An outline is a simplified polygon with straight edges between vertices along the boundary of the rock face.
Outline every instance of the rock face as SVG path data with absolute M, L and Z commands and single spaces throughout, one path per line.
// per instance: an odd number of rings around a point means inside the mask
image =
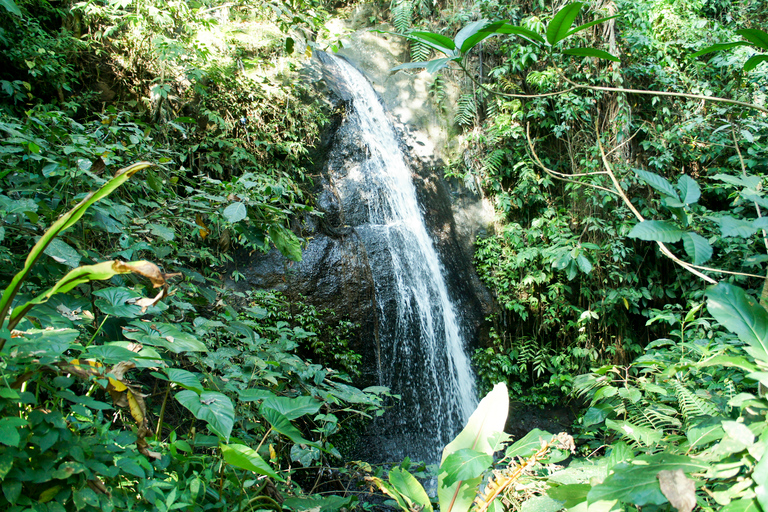
M 398 276 L 388 275 L 387 247 L 370 237 L 368 203 L 359 199 L 369 192 L 355 173 L 369 156 L 358 126 L 339 113 L 328 128 L 313 157 L 317 172 L 316 208 L 322 215 L 308 218 L 302 233 L 308 240 L 301 263 L 289 262 L 274 250 L 266 255 L 255 254 L 238 258 L 238 269 L 246 278 L 231 285 L 238 288 L 274 288 L 313 304 L 335 310 L 338 315 L 360 325 L 354 348 L 363 355 L 363 385 L 381 384 L 382 348 L 380 343 L 381 317 L 398 307 L 391 297 L 377 297 L 377 289 L 387 289 Z M 476 276 L 471 264 L 472 244 L 477 233 L 487 228 L 486 208 L 480 198 L 459 189 L 452 189 L 442 177 L 441 157 L 448 153 L 448 131 L 435 111 L 430 109 L 426 91 L 426 77 L 390 76 L 387 70 L 396 64 L 395 54 L 400 48 L 393 41 L 366 33 L 357 38 L 340 53 L 352 64 L 366 73 L 390 111 L 401 140 L 401 149 L 407 156 L 426 226 L 442 265 L 449 295 L 463 321 L 464 338 L 471 345 L 476 343 L 485 317 L 490 312 L 491 298 Z M 309 79 L 318 80 L 319 86 L 337 112 L 349 106 L 350 92 L 316 61 L 307 71 Z M 378 435 L 373 433 L 368 444 L 375 444 Z M 375 455 L 368 451 L 367 460 L 375 460 Z M 456 217 L 465 221 L 457 226 Z

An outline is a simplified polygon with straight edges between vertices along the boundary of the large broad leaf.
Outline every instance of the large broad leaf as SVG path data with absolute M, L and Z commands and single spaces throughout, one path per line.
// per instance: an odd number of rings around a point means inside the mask
M 499 383 L 493 389 L 480 403 L 463 430 L 455 439 L 444 448 L 441 463 L 445 461 L 451 454 L 466 448 L 491 455 L 496 447 L 491 444 L 492 440 L 499 432 L 503 432 L 508 412 L 508 393 L 505 383 Z M 456 512 L 469 510 L 477 492 L 482 477 L 478 477 L 465 481 L 458 481 L 449 486 L 443 484 L 446 473 L 442 471 L 438 476 L 438 495 L 442 512 Z
M 260 409 L 262 415 L 270 424 L 275 431 L 287 437 L 296 444 L 304 444 L 321 448 L 321 446 L 304 438 L 299 430 L 292 424 L 288 418 L 279 412 L 271 408 L 262 406 Z
M 689 205 L 697 203 L 701 196 L 700 188 L 697 182 L 687 175 L 683 175 L 678 179 L 677 187 L 680 192 L 682 198 L 682 202 Z
M 756 67 L 759 64 L 763 62 L 768 62 L 768 55 L 756 55 L 747 60 L 747 61 L 744 65 L 744 71 L 750 71 Z
M 53 239 L 44 252 L 44 253 L 52 258 L 56 261 L 64 264 L 72 268 L 76 268 L 79 264 L 81 260 L 81 256 L 76 250 L 66 243 L 59 239 Z
M 271 396 L 265 397 L 262 406 L 272 408 L 280 413 L 290 420 L 294 420 L 304 415 L 317 413 L 324 403 L 317 400 L 310 396 L 302 396 L 294 398 L 282 397 L 275 396 L 270 392 Z M 242 398 L 244 392 L 241 392 L 241 400 Z
M 764 31 L 757 29 L 742 29 L 735 32 L 740 35 L 754 45 L 759 47 L 765 50 L 768 50 L 768 34 Z
M 2 325 L 14 298 L 31 269 L 44 252 L 47 247 L 61 232 L 75 224 L 84 214 L 91 205 L 108 195 L 121 185 L 137 172 L 153 165 L 148 162 L 139 162 L 118 171 L 113 178 L 96 191 L 91 193 L 73 208 L 57 220 L 43 235 L 29 252 L 23 268 L 13 278 L 0 299 L 0 326 Z M 69 289 L 88 280 L 87 279 L 72 285 Z M 9 330 L 13 327 L 9 324 Z
M 452 57 L 457 55 L 455 44 L 449 37 L 439 34 L 422 31 L 413 31 L 406 34 L 395 34 L 417 42 L 418 42 L 436 50 L 448 56 Z
M 566 38 L 578 32 L 586 29 L 598 24 L 603 23 L 607 21 L 618 17 L 619 15 L 617 14 L 615 15 L 598 19 L 584 24 L 576 27 L 570 30 L 566 35 Z
M 245 445 L 233 444 L 226 445 L 222 444 L 220 446 L 224 460 L 228 463 L 238 468 L 247 470 L 274 478 L 284 483 L 285 480 L 272 469 L 266 461 L 254 450 Z
M 160 280 L 164 283 L 164 279 L 158 268 L 153 264 L 145 261 L 125 262 L 115 260 L 93 265 L 79 267 L 69 272 L 47 291 L 30 301 L 13 309 L 8 325 L 11 330 L 35 305 L 44 303 L 54 295 L 67 292 L 80 285 L 91 281 L 108 279 L 119 274 L 136 273 L 150 277 L 153 281 Z M 155 270 L 157 275 L 153 276 Z
M 643 221 L 635 225 L 628 235 L 631 238 L 637 238 L 648 241 L 655 241 L 667 243 L 677 242 L 682 238 L 683 232 L 680 228 L 666 221 L 653 221 Z
M 482 19 L 468 24 L 459 31 L 454 38 L 454 47 L 460 50 L 462 54 L 470 50 L 480 41 L 492 35 L 492 31 L 496 28 L 504 24 L 504 22 L 497 22 L 492 24 L 488 19 Z
M 452 61 L 458 60 L 460 58 L 450 58 L 446 58 L 434 59 L 427 62 L 426 69 L 429 74 L 434 74 L 446 67 Z
M 493 460 L 491 455 L 467 448 L 456 451 L 448 456 L 443 462 L 440 467 L 441 472 L 445 472 L 446 474 L 442 481 L 444 485 L 450 486 L 455 482 L 462 480 L 469 480 L 481 476 L 486 469 L 490 466 Z
M 0 0 L 0 4 L 9 12 L 19 17 L 22 17 L 22 13 L 16 3 L 12 0 Z
M 170 381 L 188 390 L 194 391 L 195 393 L 200 394 L 205 390 L 199 380 L 197 375 L 186 370 L 175 368 L 169 368 L 164 371 Z
M 740 46 L 748 46 L 750 43 L 743 41 L 737 41 L 739 42 L 720 43 L 704 48 L 692 54 L 691 57 L 696 57 L 714 52 L 732 48 Z
M 705 238 L 695 233 L 687 232 L 682 235 L 684 247 L 686 252 L 693 261 L 694 265 L 701 265 L 710 259 L 713 253 L 712 247 Z
M 215 433 L 226 440 L 228 440 L 234 424 L 234 408 L 232 403 L 228 397 L 222 393 L 210 391 L 205 391 L 199 395 L 195 392 L 190 390 L 185 390 L 176 394 L 176 399 L 185 407 L 192 412 L 195 417 L 208 423 L 209 428 Z
M 423 487 L 414 476 L 407 471 L 398 467 L 394 467 L 389 473 L 389 481 L 393 488 L 402 496 L 407 500 L 410 500 L 409 507 L 412 511 L 414 505 L 424 512 L 432 512 L 433 508 L 429 497 Z
M 565 49 L 562 53 L 575 56 L 593 57 L 603 59 L 612 60 L 610 61 L 620 62 L 619 58 L 603 50 L 596 49 L 592 48 L 573 48 L 571 49 Z
M 720 225 L 721 232 L 724 237 L 740 237 L 747 238 L 752 236 L 758 229 L 752 222 L 744 219 L 736 218 L 729 216 L 722 216 L 713 219 Z
M 315 495 L 311 497 L 294 497 L 285 499 L 282 506 L 298 512 L 303 511 L 335 512 L 341 510 L 346 510 L 351 509 L 350 505 L 355 498 L 352 496 L 345 498 L 336 495 L 326 496 Z
M 583 5 L 583 2 L 574 2 L 563 7 L 553 18 L 547 27 L 546 32 L 547 41 L 553 45 L 567 37 L 574 21 L 578 15 Z
M 506 450 L 505 456 L 509 458 L 516 457 L 521 457 L 525 458 L 530 456 L 537 452 L 541 447 L 543 442 L 547 442 L 552 438 L 552 434 L 546 431 L 538 429 L 533 429 L 527 433 L 524 437 L 508 447 Z
M 272 225 L 268 230 L 270 238 L 275 245 L 275 246 L 284 256 L 293 261 L 301 261 L 302 258 L 301 243 L 294 233 L 282 226 Z
M 590 504 L 599 501 L 607 501 L 618 500 L 640 506 L 651 504 L 660 505 L 667 502 L 667 498 L 662 494 L 657 476 L 660 471 L 674 471 L 679 469 L 686 473 L 704 471 L 708 470 L 708 465 L 682 455 L 662 454 L 647 456 L 639 456 L 631 463 L 624 462 L 615 466 L 612 473 L 602 483 L 595 486 L 588 492 L 588 500 Z
M 546 44 L 545 39 L 539 34 L 529 29 L 506 23 L 495 30 L 495 34 L 511 34 L 521 36 L 530 41 L 535 43 Z
M 456 37 L 456 45 L 460 50 L 462 54 L 466 54 L 468 52 L 483 40 L 496 34 L 495 30 L 505 24 L 502 20 L 501 22 L 487 23 L 482 27 L 482 30 L 470 35 L 459 44 L 459 33 Z
M 142 316 L 143 314 L 140 306 L 133 303 L 143 296 L 136 291 L 123 287 L 112 287 L 93 292 L 93 295 L 100 298 L 95 300 L 95 304 L 103 314 L 121 318 L 136 318 Z
M 740 288 L 726 283 L 719 283 L 708 288 L 706 294 L 708 301 L 707 305 L 709 313 L 721 324 L 731 331 L 737 334 L 742 341 L 748 344 L 746 351 L 758 360 L 768 363 L 768 312 L 752 297 Z
M 135 321 L 123 328 L 123 334 L 126 338 L 134 340 L 147 345 L 163 347 L 174 353 L 195 352 L 207 352 L 207 347 L 194 336 L 190 333 L 183 331 L 178 327 L 172 324 L 159 322 L 150 323 L 146 322 Z
M 634 169 L 635 173 L 645 182 L 658 191 L 666 195 L 679 199 L 677 191 L 671 183 L 663 177 L 655 173 L 638 169 Z
M 244 203 L 240 202 L 234 202 L 226 207 L 223 211 L 222 214 L 226 220 L 230 223 L 236 223 L 247 218 L 247 209 Z
M 764 511 L 768 509 L 768 456 L 764 452 L 763 455 L 753 471 L 752 478 L 758 484 L 755 489 L 757 499 Z

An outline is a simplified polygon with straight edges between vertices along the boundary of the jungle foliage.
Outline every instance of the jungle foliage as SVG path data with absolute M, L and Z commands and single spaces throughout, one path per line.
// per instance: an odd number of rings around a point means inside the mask
M 383 411 L 387 389 L 354 387 L 361 357 L 348 347 L 355 325 L 326 311 L 276 293 L 239 294 L 222 286 L 233 252 L 278 250 L 291 260 L 301 259 L 300 224 L 313 213 L 310 152 L 329 113 L 297 76 L 295 63 L 319 41 L 300 37 L 320 30 L 326 6 L 318 2 L 276 2 L 256 7 L 226 3 L 99 1 L 63 3 L 5 0 L 0 5 L 0 132 L 0 279 L 4 293 L 0 302 L 0 457 L 0 509 L 16 511 L 133 510 L 334 510 L 355 505 L 355 494 L 327 490 L 326 481 L 339 474 L 363 424 Z
M 580 454 L 565 469 L 532 461 L 529 474 L 506 489 L 502 506 L 532 510 L 693 510 L 766 510 L 767 423 L 764 393 L 767 343 L 765 203 L 762 180 L 768 168 L 766 153 L 768 73 L 765 5 L 758 2 L 675 2 L 671 1 L 572 3 L 565 5 L 475 3 L 460 16 L 404 35 L 435 50 L 428 58 L 399 66 L 457 75 L 465 83 L 456 119 L 465 149 L 448 174 L 483 192 L 494 203 L 498 216 L 496 234 L 477 242 L 476 267 L 498 300 L 490 340 L 474 354 L 479 376 L 486 387 L 506 379 L 513 399 L 541 405 L 570 396 L 579 413 L 575 426 Z M 518 478 L 517 465 L 503 460 L 495 470 L 482 469 L 490 480 Z

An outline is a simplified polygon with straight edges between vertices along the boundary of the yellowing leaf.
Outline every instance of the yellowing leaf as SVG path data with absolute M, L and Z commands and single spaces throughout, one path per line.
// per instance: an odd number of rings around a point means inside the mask
M 126 393 L 128 401 L 131 414 L 138 424 L 143 424 L 145 420 L 145 410 L 143 406 L 143 399 L 141 405 L 135 394 L 129 389 Z

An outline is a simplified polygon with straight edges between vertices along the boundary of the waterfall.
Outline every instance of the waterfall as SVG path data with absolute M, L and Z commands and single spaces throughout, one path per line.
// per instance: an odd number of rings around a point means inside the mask
M 439 461 L 442 447 L 458 433 L 476 406 L 475 384 L 456 307 L 451 301 L 438 254 L 426 228 L 410 169 L 401 150 L 397 134 L 373 88 L 362 74 L 346 61 L 336 56 L 320 54 L 330 84 L 346 100 L 347 110 L 344 122 L 353 127 L 352 144 L 357 147 L 356 157 L 346 161 L 344 171 L 328 169 L 350 217 L 359 216 L 355 222 L 348 221 L 365 244 L 373 275 L 379 313 L 379 381 L 403 398 L 378 421 L 375 443 L 379 458 L 395 461 L 406 456 L 431 463 Z

